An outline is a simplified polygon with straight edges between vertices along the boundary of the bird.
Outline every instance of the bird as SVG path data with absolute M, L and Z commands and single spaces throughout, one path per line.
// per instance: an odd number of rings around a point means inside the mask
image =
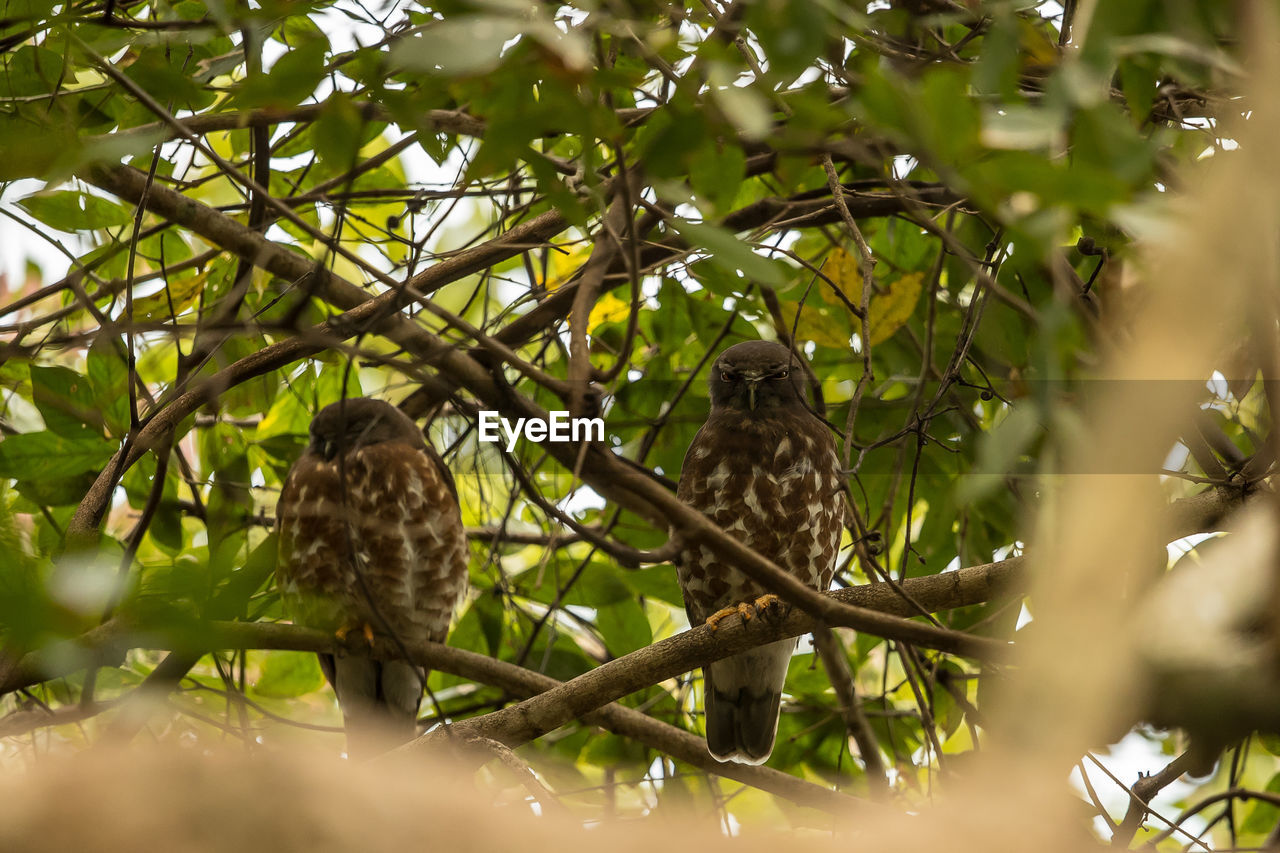
M 746 341 L 727 348 L 714 360 L 709 379 L 711 411 L 686 452 L 676 495 L 681 501 L 705 514 L 729 534 L 813 588 L 825 592 L 833 578 L 844 520 L 841 468 L 831 431 L 806 403 L 806 376 L 789 348 L 773 341 Z M 719 761 L 762 765 L 773 751 L 788 663 L 798 640 L 789 638 L 734 655 L 703 667 L 706 740 L 710 754 Z M 682 544 L 676 571 L 691 627 L 705 623 L 714 629 L 722 618 L 737 613 L 745 620 L 779 612 L 787 606 L 765 588 L 723 560 L 702 543 Z
M 276 576 L 286 614 L 297 624 L 331 631 L 344 642 L 353 631 L 372 643 L 377 635 L 385 635 L 402 650 L 427 641 L 444 642 L 454 609 L 466 590 L 468 553 L 456 486 L 446 465 L 411 418 L 390 403 L 370 398 L 348 398 L 329 405 L 317 412 L 310 425 L 310 443 L 286 475 L 277 507 L 279 553 Z M 336 693 L 346 729 L 348 758 L 369 758 L 407 741 L 416 734 L 417 718 L 427 672 L 406 659 L 380 660 L 354 653 L 318 655 L 323 672 Z

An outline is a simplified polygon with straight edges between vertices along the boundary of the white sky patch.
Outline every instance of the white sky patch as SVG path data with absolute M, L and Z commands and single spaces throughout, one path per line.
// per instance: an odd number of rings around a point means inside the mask
M 1064 11 L 1063 6 L 1056 2 L 1046 2 L 1040 6 L 1038 10 L 1042 18 L 1060 21 Z
M 34 220 L 17 206 L 16 202 L 46 187 L 45 182 L 35 179 L 22 179 L 9 183 L 0 195 L 0 207 L 23 222 L 34 223 L 35 231 L 23 226 L 8 215 L 0 216 L 0 274 L 7 280 L 9 292 L 20 288 L 26 276 L 26 265 L 32 262 L 41 269 L 44 282 L 48 283 L 63 277 L 70 268 L 70 260 L 65 253 L 46 239 L 41 239 L 37 234 L 47 235 L 60 243 L 71 253 L 80 256 L 89 248 L 88 244 L 79 235 L 56 231 Z
M 1021 541 L 1016 541 L 1010 545 L 1003 546 L 994 550 L 991 557 L 995 561 L 1005 560 L 1013 556 L 1017 556 L 1021 554 L 1025 546 Z
M 654 759 L 649 768 L 648 773 L 653 785 L 657 789 L 661 789 L 666 775 L 662 757 L 659 757 Z
M 1163 463 L 1163 469 L 1171 471 L 1179 471 L 1185 463 L 1189 455 L 1189 449 L 1181 442 L 1177 442 L 1170 450 Z
M 1230 397 L 1230 389 L 1226 378 L 1220 371 L 1215 370 L 1206 384 L 1207 389 L 1217 397 L 1225 400 Z
M 892 164 L 892 172 L 895 179 L 900 180 L 905 180 L 918 164 L 917 159 L 912 155 L 895 155 Z
M 603 509 L 606 503 L 603 497 L 586 485 L 579 487 L 574 493 L 560 503 L 558 508 L 563 512 L 573 515 L 592 509 Z
M 797 89 L 822 77 L 822 70 L 817 67 L 811 67 L 806 69 L 790 84 L 790 88 Z
M 1171 564 L 1193 550 L 1202 542 L 1220 536 L 1216 533 L 1196 533 L 1170 542 L 1167 546 L 1169 560 Z
M 1097 751 L 1093 754 L 1109 772 L 1125 785 L 1132 785 L 1143 774 L 1159 772 L 1172 758 L 1162 753 L 1160 743 L 1135 730 L 1105 751 Z M 1118 822 L 1123 818 L 1129 802 L 1129 795 L 1098 766 L 1087 758 L 1082 762 L 1089 781 L 1103 806 L 1111 817 Z M 1152 799 L 1151 811 L 1172 819 L 1181 811 L 1177 803 L 1195 791 L 1199 785 L 1185 781 L 1185 777 L 1166 787 Z M 1070 786 L 1085 802 L 1090 802 L 1077 766 L 1070 772 Z M 1181 825 L 1193 836 L 1204 830 L 1205 820 L 1198 814 Z M 1094 826 L 1102 839 L 1110 839 L 1111 832 L 1101 818 L 1095 818 Z M 1146 824 L 1161 829 L 1167 826 L 1159 818 L 1149 817 Z M 1178 838 L 1185 842 L 1186 836 L 1179 834 Z

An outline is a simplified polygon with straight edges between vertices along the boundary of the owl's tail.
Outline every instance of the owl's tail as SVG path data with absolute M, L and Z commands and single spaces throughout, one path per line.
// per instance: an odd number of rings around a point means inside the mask
M 373 758 L 410 740 L 417 734 L 417 717 L 421 700 L 425 675 L 424 670 L 405 661 L 377 661 L 357 656 L 338 657 L 320 654 L 321 666 L 336 692 L 343 715 L 347 739 L 347 755 L 354 760 Z
M 725 659 L 704 667 L 706 733 L 709 752 L 716 760 L 756 765 L 764 763 L 770 756 L 774 745 L 780 712 L 780 701 L 789 661 L 796 644 L 796 640 L 783 640 Z

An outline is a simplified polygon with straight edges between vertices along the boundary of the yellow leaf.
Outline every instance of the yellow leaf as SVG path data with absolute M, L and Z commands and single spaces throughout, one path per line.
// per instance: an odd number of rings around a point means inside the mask
M 313 258 L 327 264 L 334 274 L 352 283 L 361 283 L 365 281 L 364 271 L 354 262 L 345 256 L 334 254 L 330 246 L 321 241 L 317 240 L 311 243 L 308 250 Z
M 151 295 L 133 300 L 133 315 L 135 320 L 152 320 L 159 321 L 168 320 L 172 311 L 173 316 L 181 315 L 195 303 L 203 289 L 211 270 L 207 269 L 189 277 L 168 283 L 165 289 Z
M 1050 33 L 1046 26 L 1034 24 L 1020 17 L 1019 22 L 1019 40 L 1023 64 L 1029 66 L 1054 67 L 1060 61 L 1061 51 L 1057 44 L 1056 35 Z
M 889 286 L 888 290 L 873 296 L 869 310 L 870 342 L 872 346 L 889 338 L 906 323 L 913 313 L 922 291 L 923 273 L 915 272 L 903 276 Z
M 830 298 L 824 293 L 823 298 L 814 300 L 805 307 L 798 332 L 799 336 L 811 340 L 819 346 L 840 349 L 848 349 L 852 334 L 859 328 L 856 318 L 839 298 Z M 844 250 L 837 248 L 830 252 L 822 268 L 823 273 L 840 291 L 850 304 L 859 305 L 862 291 L 862 281 L 857 259 Z
M 630 315 L 630 305 L 610 293 L 605 293 L 598 298 L 590 313 L 588 320 L 588 333 L 594 333 L 597 327 L 602 324 L 624 320 Z
M 823 268 L 823 272 L 840 290 L 853 305 L 861 305 L 862 283 L 862 278 L 857 259 L 841 248 L 836 248 L 828 256 Z
M 592 247 L 592 243 L 582 243 L 564 253 L 556 251 L 550 253 L 546 278 L 543 284 L 547 291 L 554 291 L 570 279 L 587 260 Z
M 816 304 L 803 310 L 798 336 L 807 338 L 820 346 L 846 350 L 849 346 L 853 330 L 851 323 L 855 318 L 843 306 L 837 307 L 820 306 Z
M 571 279 L 589 259 L 594 244 L 588 242 L 579 244 L 563 253 L 557 252 L 551 253 L 544 285 L 548 291 L 554 291 Z M 587 332 L 592 334 L 599 325 L 626 319 L 630 312 L 630 304 L 620 299 L 608 291 L 598 297 L 588 317 Z M 571 314 L 569 322 L 572 327 L 577 323 L 576 318 Z
M 868 318 L 871 346 L 886 340 L 906 323 L 913 313 L 922 291 L 923 274 L 918 272 L 904 275 L 881 292 L 873 293 L 869 301 Z M 861 324 L 848 311 L 846 306 L 837 309 L 831 299 L 828 306 L 805 312 L 804 335 L 819 345 L 840 348 L 847 347 L 850 332 L 861 332 Z M 860 307 L 862 299 L 862 277 L 857 257 L 838 247 L 829 254 L 823 267 L 824 273 L 852 305 Z

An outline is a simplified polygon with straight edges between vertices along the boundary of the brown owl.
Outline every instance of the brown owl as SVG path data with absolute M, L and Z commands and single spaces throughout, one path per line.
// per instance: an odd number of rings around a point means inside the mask
M 311 443 L 286 476 L 278 506 L 279 557 L 277 578 L 286 610 L 298 624 L 333 631 L 342 637 L 351 632 L 392 636 L 405 646 L 445 639 L 453 609 L 464 591 L 467 574 L 467 549 L 455 485 L 447 468 L 410 418 L 387 402 L 366 398 L 343 400 L 323 408 L 310 423 Z M 344 717 L 350 756 L 368 757 L 414 737 L 426 671 L 405 660 L 376 661 L 364 656 L 320 654 L 321 667 L 337 695 Z
M 679 498 L 707 516 L 730 534 L 812 587 L 826 591 L 832 580 L 844 516 L 840 467 L 831 430 L 805 405 L 805 382 L 796 359 L 784 345 L 754 340 L 727 348 L 715 361 L 710 374 L 711 413 L 685 455 L 678 491 Z M 781 694 L 796 639 L 777 642 L 715 662 L 704 668 L 706 733 L 710 753 L 718 760 L 762 764 L 771 754 L 778 724 Z M 715 622 L 733 612 L 748 618 L 779 600 L 702 545 L 693 543 L 680 555 L 678 575 L 691 625 Z

